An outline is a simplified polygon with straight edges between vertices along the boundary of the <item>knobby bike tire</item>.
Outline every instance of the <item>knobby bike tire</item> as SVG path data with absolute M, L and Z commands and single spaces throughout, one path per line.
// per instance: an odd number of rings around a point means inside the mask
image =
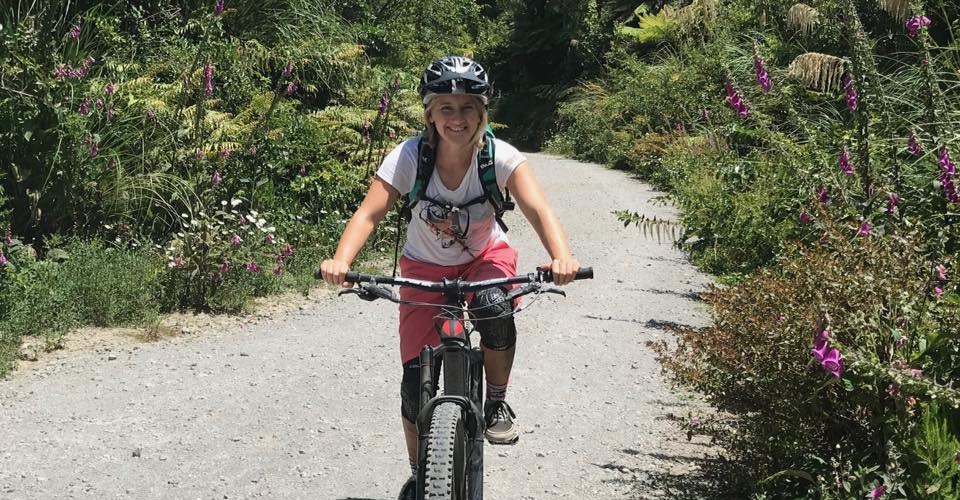
M 425 469 L 424 500 L 466 500 L 468 488 L 468 476 L 470 441 L 462 414 L 462 408 L 455 403 L 445 402 L 436 407 L 432 417 L 427 446 Z

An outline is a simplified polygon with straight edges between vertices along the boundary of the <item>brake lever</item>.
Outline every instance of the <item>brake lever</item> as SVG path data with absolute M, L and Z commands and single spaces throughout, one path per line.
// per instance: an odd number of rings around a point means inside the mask
M 378 297 L 370 293 L 366 290 L 355 288 L 345 288 L 338 291 L 338 296 L 341 296 L 345 294 L 354 294 L 358 295 L 360 299 L 367 301 L 372 301 L 377 299 Z
M 566 292 L 560 289 L 560 288 L 548 286 L 541 286 L 538 292 L 541 293 L 552 293 L 560 295 L 566 297 Z

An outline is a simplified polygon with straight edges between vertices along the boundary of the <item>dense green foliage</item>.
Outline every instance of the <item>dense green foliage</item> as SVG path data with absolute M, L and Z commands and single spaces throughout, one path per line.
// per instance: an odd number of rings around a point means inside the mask
M 698 389 L 719 409 L 718 415 L 690 420 L 689 431 L 714 436 L 747 472 L 749 489 L 735 495 L 763 498 L 960 498 L 960 342 L 957 250 L 960 243 L 954 163 L 960 149 L 960 42 L 954 35 L 960 15 L 954 3 L 830 0 L 805 5 L 775 0 L 752 2 L 697 0 L 692 3 L 671 3 L 654 13 L 642 5 L 631 20 L 617 27 L 604 75 L 584 83 L 560 108 L 561 131 L 549 143 L 557 151 L 631 170 L 661 186 L 682 211 L 680 243 L 704 269 L 720 274 L 730 286 L 713 289 L 706 297 L 714 309 L 714 326 L 704 329 L 679 328 L 679 345 L 654 344 L 664 366 L 680 382 Z M 619 217 L 646 227 L 663 222 L 624 212 Z
M 422 66 L 440 54 L 473 52 L 481 38 L 500 40 L 504 25 L 467 0 L 437 0 L 423 4 L 359 1 L 353 2 L 194 0 L 178 3 L 98 1 L 16 2 L 0 10 L 0 286 L 0 374 L 7 369 L 22 335 L 43 336 L 52 347 L 69 327 L 85 324 L 109 325 L 149 321 L 157 312 L 185 308 L 238 312 L 251 298 L 294 286 L 307 286 L 313 267 L 330 249 L 363 193 L 372 170 L 390 146 L 418 130 L 421 112 L 415 89 Z M 382 247 L 382 233 L 371 247 Z

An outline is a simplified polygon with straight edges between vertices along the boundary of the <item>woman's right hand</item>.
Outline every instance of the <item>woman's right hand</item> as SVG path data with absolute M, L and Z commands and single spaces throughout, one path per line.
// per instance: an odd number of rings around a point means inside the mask
M 354 284 L 345 281 L 346 274 L 349 270 L 349 264 L 340 260 L 334 259 L 327 259 L 322 262 L 320 268 L 321 274 L 325 282 L 333 286 L 350 287 Z

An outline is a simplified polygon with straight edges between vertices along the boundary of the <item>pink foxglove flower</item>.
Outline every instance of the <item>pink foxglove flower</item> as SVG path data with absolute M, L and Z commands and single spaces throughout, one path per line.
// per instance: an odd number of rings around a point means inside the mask
M 219 17 L 223 12 L 225 7 L 225 3 L 224 0 L 216 0 L 214 11 L 214 15 L 215 17 Z
M 808 224 L 812 221 L 812 217 L 811 216 L 806 210 L 802 210 L 799 215 L 799 219 L 800 223 L 805 225 Z
M 940 149 L 939 158 L 939 164 L 941 168 L 941 173 L 946 174 L 950 176 L 954 176 L 956 172 L 956 168 L 950 157 L 948 150 L 944 147 Z
M 237 234 L 235 232 L 232 236 L 231 241 L 231 245 L 235 248 L 240 246 L 242 242 L 242 238 Z
M 900 200 L 897 194 L 892 192 L 888 194 L 888 198 L 886 206 L 886 214 L 892 214 L 896 213 L 898 206 Z
M 219 269 L 220 273 L 225 274 L 229 272 L 231 267 L 230 262 L 225 260 L 226 261 L 223 261 Z
M 937 273 L 937 279 L 943 281 L 948 280 L 947 273 L 947 269 L 943 263 L 936 265 L 935 270 Z
M 90 157 L 95 157 L 98 155 L 99 151 L 99 147 L 97 142 L 91 142 L 89 148 L 88 152 Z
M 203 75 L 203 79 L 205 91 L 205 96 L 211 96 L 213 92 L 213 82 L 212 84 L 213 71 L 212 64 L 208 63 L 204 65 Z
M 858 231 L 857 235 L 865 237 L 870 235 L 872 231 L 872 227 L 868 221 L 863 221 Z
M 389 105 L 389 98 L 386 92 L 384 92 L 381 97 L 378 107 L 378 114 L 382 116 L 385 114 Z
M 274 276 L 278 276 L 282 275 L 284 271 L 284 267 L 282 265 L 278 265 L 278 266 L 274 268 L 272 272 Z
M 828 202 L 830 198 L 827 190 L 825 186 L 821 183 L 818 187 L 817 192 L 818 201 L 824 205 Z
M 286 94 L 287 96 L 291 96 L 298 91 L 298 83 L 296 82 L 290 82 L 287 86 L 286 90 Z
M 284 257 L 289 257 L 293 256 L 294 252 L 293 246 L 288 243 L 281 250 L 281 255 Z
M 933 289 L 934 294 L 936 297 L 940 297 L 944 293 L 942 288 L 939 286 L 935 286 Z
M 822 344 L 811 349 L 811 355 L 816 359 L 818 363 L 822 363 L 827 354 L 831 349 L 828 342 L 821 343 Z
M 909 36 L 912 38 L 916 38 L 920 31 L 922 27 L 930 26 L 931 20 L 926 16 L 916 16 L 909 19 L 905 22 L 905 26 L 908 31 Z
M 825 352 L 820 362 L 824 370 L 825 370 L 836 378 L 839 379 L 843 371 L 843 367 L 842 358 L 839 351 L 835 348 L 831 348 Z
M 281 75 L 283 79 L 289 78 L 291 76 L 293 67 L 292 65 L 292 61 L 291 61 L 287 63 L 287 64 Z
M 908 150 L 912 156 L 917 157 L 923 155 L 923 149 L 921 145 L 919 140 L 912 129 L 908 138 Z
M 829 342 L 829 328 L 825 328 L 819 332 L 815 336 L 813 340 L 814 344 L 813 343 L 814 348 L 819 349 L 821 348 Z
M 848 109 L 852 112 L 856 111 L 858 104 L 858 96 L 853 79 L 848 71 L 844 76 L 843 84 L 844 82 L 845 99 Z
M 219 171 L 215 171 L 211 177 L 211 181 L 213 185 L 218 185 L 223 179 Z
M 728 102 L 733 109 L 742 117 L 747 117 L 749 114 L 749 110 L 739 94 L 729 80 L 726 84 L 726 89 L 728 98 Z
M 114 94 L 116 90 L 116 85 L 112 82 L 110 82 L 105 86 L 104 91 L 106 95 L 110 96 Z
M 260 273 L 262 270 L 258 264 L 253 260 L 250 260 L 246 265 L 246 270 L 250 273 Z
M 771 89 L 771 82 L 769 74 L 765 67 L 765 62 L 759 52 L 755 44 L 753 51 L 753 59 L 756 78 L 758 85 L 760 86 L 764 93 L 768 93 Z
M 78 109 L 79 114 L 83 116 L 87 116 L 89 113 L 89 102 L 87 97 L 84 97 Z
M 881 484 L 877 486 L 872 489 L 868 496 L 872 499 L 878 499 L 882 498 L 885 494 L 885 486 Z
M 226 147 L 221 150 L 220 154 L 222 158 L 227 159 L 231 157 L 232 151 L 228 148 Z
M 958 450 L 954 457 L 954 460 L 958 463 L 960 463 L 960 450 Z
M 0 268 L 5 267 L 9 264 L 9 262 L 7 258 L 4 254 L 2 250 L 0 250 Z
M 70 38 L 76 40 L 79 36 L 81 32 L 81 26 L 78 24 L 74 24 L 76 25 L 73 25 L 69 33 Z
M 897 347 L 901 347 L 905 345 L 907 341 L 906 337 L 900 337 L 896 339 L 895 344 Z
M 852 176 L 854 173 L 854 169 L 850 161 L 849 151 L 845 145 L 841 149 L 839 160 L 839 164 L 843 173 L 848 176 Z

